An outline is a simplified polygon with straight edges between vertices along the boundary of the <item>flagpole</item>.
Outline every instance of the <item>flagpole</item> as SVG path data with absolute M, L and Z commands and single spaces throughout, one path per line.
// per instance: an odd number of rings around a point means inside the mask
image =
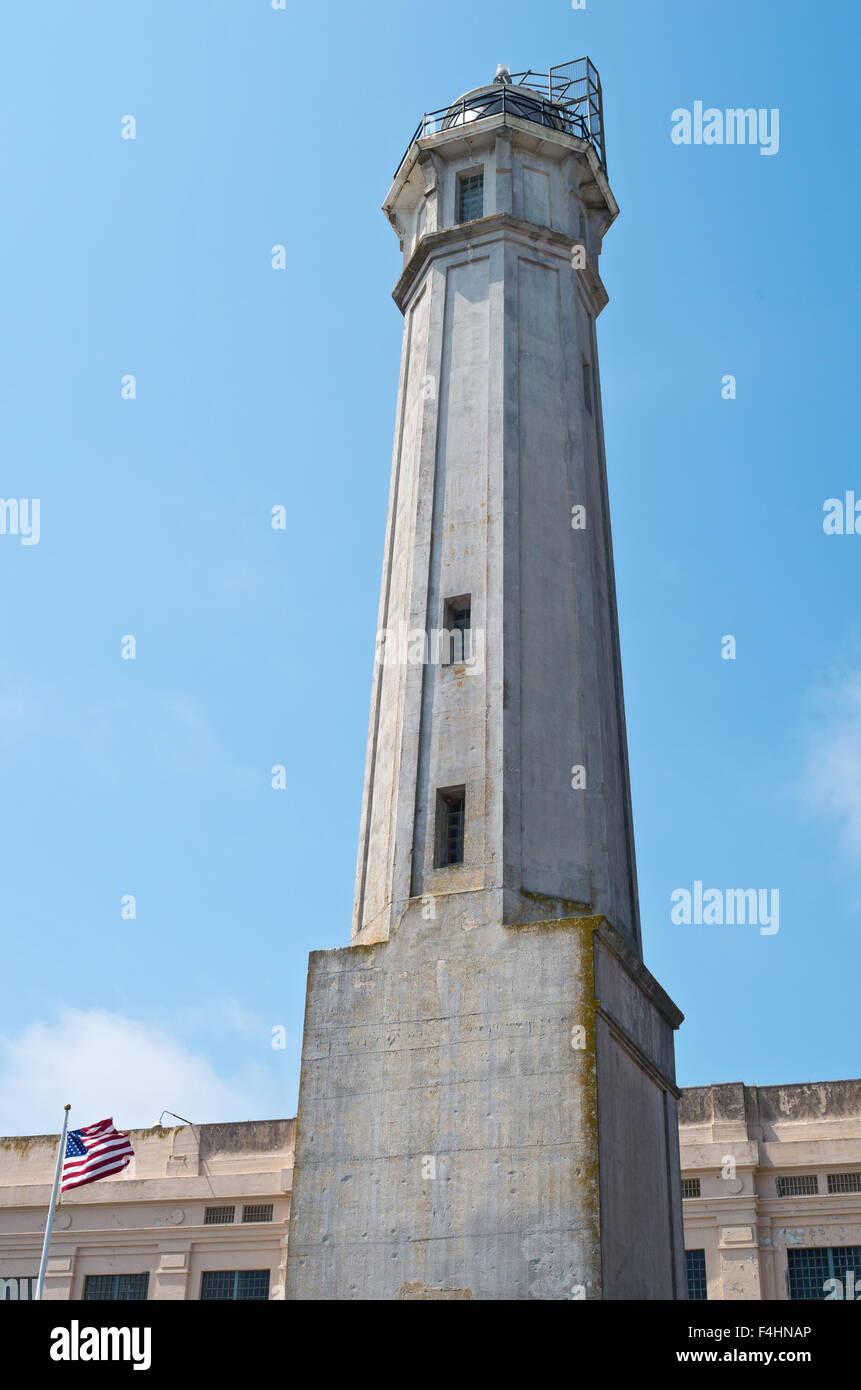
M 69 1113 L 71 1107 L 68 1102 L 64 1108 L 64 1122 L 57 1153 L 56 1165 L 41 1258 L 35 1300 L 42 1299 L 50 1241 L 64 1156 Z

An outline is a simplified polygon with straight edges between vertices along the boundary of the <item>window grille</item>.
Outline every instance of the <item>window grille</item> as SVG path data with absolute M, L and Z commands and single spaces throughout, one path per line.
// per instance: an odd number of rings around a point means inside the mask
M 269 1296 L 270 1270 L 216 1271 L 202 1272 L 200 1301 L 266 1301 Z
M 817 1175 L 811 1175 L 777 1177 L 776 1182 L 777 1197 L 791 1197 L 813 1195 L 818 1194 L 818 1182 Z
M 443 650 L 443 664 L 449 665 L 465 661 L 471 654 L 470 639 L 469 635 L 471 626 L 471 597 L 465 596 L 447 601 L 444 608 L 444 620 L 446 639 L 448 643 L 448 650 Z
M 847 1247 L 818 1247 L 803 1249 L 791 1249 L 787 1250 L 789 1300 L 825 1300 L 834 1288 L 826 1283 L 831 1279 L 837 1279 L 842 1285 L 846 1298 L 849 1271 L 853 1273 L 852 1289 L 850 1295 L 854 1300 L 856 1291 L 861 1285 L 861 1246 Z
M 682 1178 L 682 1195 L 683 1199 L 694 1198 L 699 1198 L 701 1195 L 701 1180 L 698 1178 Z
M 483 214 L 483 174 L 463 176 L 458 179 L 458 222 L 463 223 L 480 218 Z
M 273 1213 L 274 1207 L 272 1203 L 267 1204 L 251 1204 L 243 1206 L 242 1219 L 242 1223 L 265 1222 L 269 1222 L 273 1220 Z
M 852 1173 L 827 1174 L 828 1194 L 853 1193 L 861 1192 L 861 1173 L 856 1172 Z
M 437 867 L 445 867 L 459 865 L 464 862 L 465 809 L 465 788 L 450 788 L 438 792 L 437 807 Z
M 28 1301 L 34 1298 L 37 1281 L 35 1277 L 23 1276 L 6 1276 L 0 1278 L 0 1301 Z
M 84 1301 L 134 1301 L 147 1299 L 149 1272 L 135 1274 L 104 1275 L 86 1276 L 85 1280 Z
M 234 1222 L 235 1216 L 235 1206 L 215 1206 L 206 1208 L 204 1216 L 204 1224 L 229 1224 Z
M 687 1281 L 688 1299 L 696 1301 L 707 1301 L 707 1283 L 705 1257 L 705 1249 L 685 1250 L 686 1275 Z

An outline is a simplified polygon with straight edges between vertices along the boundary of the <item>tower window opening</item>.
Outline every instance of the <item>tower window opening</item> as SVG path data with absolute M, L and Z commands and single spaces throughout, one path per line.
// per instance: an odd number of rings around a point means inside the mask
M 467 595 L 447 600 L 444 607 L 444 628 L 442 664 L 449 665 L 467 661 L 471 654 L 470 632 L 471 622 L 471 596 Z
M 436 867 L 448 867 L 463 864 L 464 860 L 465 800 L 465 787 L 455 787 L 439 790 L 437 794 L 436 827 Z
M 587 413 L 591 416 L 593 412 L 592 379 L 591 367 L 589 362 L 584 358 L 582 362 L 583 389 L 584 401 Z
M 458 176 L 458 223 L 464 223 L 483 217 L 483 173 Z

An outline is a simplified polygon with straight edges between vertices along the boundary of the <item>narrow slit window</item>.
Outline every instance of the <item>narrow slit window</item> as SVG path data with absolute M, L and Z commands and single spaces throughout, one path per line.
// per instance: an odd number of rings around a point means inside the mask
M 451 665 L 467 661 L 471 654 L 470 636 L 471 620 L 471 596 L 467 595 L 446 601 L 444 609 L 444 627 L 442 664 Z
M 461 176 L 458 180 L 458 223 L 464 223 L 483 217 L 483 173 Z
M 448 867 L 463 864 L 464 859 L 465 805 L 465 787 L 457 787 L 440 790 L 437 795 L 436 830 L 436 867 Z
M 584 358 L 582 364 L 583 388 L 584 401 L 586 410 L 589 415 L 593 414 L 592 374 L 589 362 Z

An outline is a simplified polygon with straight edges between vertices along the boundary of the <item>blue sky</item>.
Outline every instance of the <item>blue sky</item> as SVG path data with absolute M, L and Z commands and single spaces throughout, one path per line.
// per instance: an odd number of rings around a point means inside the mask
M 603 80 L 610 182 L 623 212 L 606 238 L 601 270 L 612 300 L 598 325 L 646 963 L 688 1016 L 676 1042 L 681 1085 L 736 1080 L 764 1084 L 857 1076 L 861 807 L 861 537 L 824 535 L 822 502 L 861 486 L 855 435 L 858 318 L 856 134 L 857 7 L 847 3 L 589 0 L 583 12 L 563 0 L 321 2 L 274 11 L 269 0 L 155 0 L 147 5 L 18 3 L 0 19 L 4 300 L 0 417 L 1 496 L 41 499 L 39 544 L 0 535 L 0 827 L 4 964 L 0 1026 L 0 1133 L 56 1130 L 67 1098 L 79 1123 L 153 1124 L 165 1107 L 196 1121 L 294 1114 L 308 950 L 346 944 L 349 931 L 402 321 L 389 295 L 399 271 L 398 245 L 379 208 L 418 117 L 491 78 L 498 62 L 539 69 L 589 53 Z M 672 144 L 671 112 L 695 103 L 780 109 L 780 152 Z M 669 895 L 694 883 L 780 889 L 780 932 L 673 924 Z M 271 790 L 272 765 L 287 767 L 287 791 Z M 737 637 L 737 660 L 721 660 L 722 635 Z M 737 400 L 720 397 L 725 373 L 737 376 Z M 136 376 L 136 400 L 120 399 L 124 374 Z M 286 270 L 270 267 L 275 243 L 287 246 Z M 273 505 L 286 507 L 286 530 L 270 529 Z M 121 919 L 123 895 L 136 896 L 136 920 Z M 120 659 L 124 635 L 136 637 L 136 660 Z M 136 140 L 120 138 L 126 114 L 136 117 Z M 272 1050 L 272 1027 L 286 1029 L 286 1048 Z

